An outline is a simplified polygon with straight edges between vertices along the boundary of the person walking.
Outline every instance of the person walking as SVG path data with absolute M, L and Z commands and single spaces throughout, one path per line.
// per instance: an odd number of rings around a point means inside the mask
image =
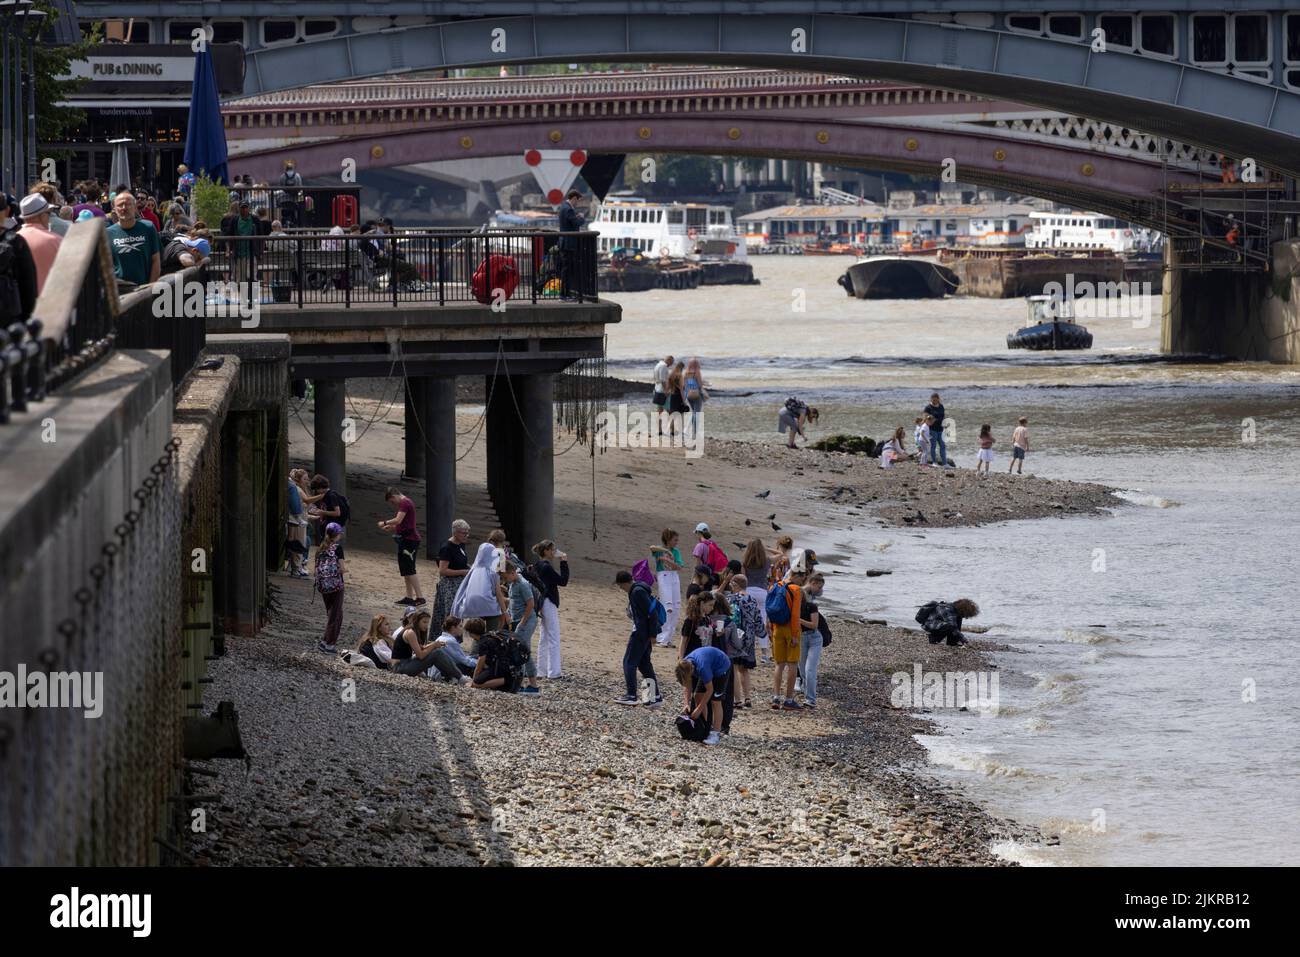
M 945 415 L 945 408 L 937 392 L 931 395 L 929 404 L 924 407 L 923 413 L 930 417 L 930 467 L 946 467 L 948 462 L 944 433 Z
M 663 414 L 667 409 L 668 396 L 667 383 L 675 361 L 673 355 L 668 355 L 659 361 L 653 369 L 653 386 L 652 401 L 655 407 L 655 427 L 656 435 L 662 435 Z
M 642 583 L 634 582 L 630 572 L 621 569 L 615 576 L 615 584 L 628 595 L 627 613 L 632 622 L 632 629 L 625 651 L 623 662 L 625 694 L 615 701 L 623 705 L 635 705 L 640 703 L 636 679 L 637 671 L 652 683 L 654 704 L 663 703 L 652 661 L 652 650 L 655 637 L 659 630 L 659 624 L 652 610 L 654 600 L 649 587 Z
M 344 530 L 337 523 L 331 522 L 326 526 L 323 540 L 316 553 L 315 562 L 315 588 L 322 596 L 327 616 L 325 631 L 318 645 L 318 650 L 334 655 L 342 626 L 344 590 L 346 567 L 341 539 Z
M 36 294 L 39 296 L 51 271 L 61 243 L 60 237 L 49 228 L 53 209 L 44 196 L 34 193 L 23 198 L 20 204 L 20 216 L 24 223 L 18 234 L 27 242 L 36 270 Z
M 683 381 L 682 390 L 690 410 L 690 433 L 693 440 L 698 440 L 699 423 L 703 405 L 709 396 L 704 384 L 704 378 L 698 357 L 692 357 L 687 364 Z
M 538 671 L 549 680 L 558 680 L 563 678 L 560 649 L 559 588 L 567 586 L 571 575 L 566 554 L 558 549 L 554 541 L 548 539 L 533 545 L 533 551 L 538 559 L 532 567 L 535 574 L 543 585 L 544 589 L 538 646 Z M 559 560 L 560 568 L 557 573 L 553 565 L 554 560 Z
M 158 234 L 151 224 L 138 218 L 136 200 L 128 190 L 117 193 L 113 203 L 113 209 L 118 221 L 106 229 L 116 277 L 121 280 L 139 285 L 151 284 L 157 281 L 161 273 L 161 246 Z
M 395 487 L 388 487 L 384 499 L 399 511 L 394 518 L 377 522 L 381 530 L 390 532 L 397 543 L 397 556 L 399 573 L 403 579 L 406 593 L 404 597 L 397 600 L 397 604 L 416 606 L 425 604 L 426 600 L 421 592 L 416 566 L 416 559 L 422 539 L 417 527 L 414 502 Z
M 665 388 L 667 392 L 667 410 L 669 414 L 669 437 L 677 434 L 679 425 L 684 430 L 682 418 L 690 408 L 683 390 L 683 384 L 685 369 L 685 363 L 677 362 L 672 368 L 667 378 Z
M 466 547 L 470 531 L 470 525 L 460 518 L 452 523 L 450 537 L 440 548 L 437 554 L 439 575 L 434 604 L 433 619 L 440 622 L 451 614 L 450 608 L 463 578 L 469 574 L 469 564 Z
M 1012 436 L 1012 458 L 1008 468 L 1009 475 L 1013 468 L 1017 474 L 1022 474 L 1023 466 L 1029 448 L 1028 417 L 1020 417 Z

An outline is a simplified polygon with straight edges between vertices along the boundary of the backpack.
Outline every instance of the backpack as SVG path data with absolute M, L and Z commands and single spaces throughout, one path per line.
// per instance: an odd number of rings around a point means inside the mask
M 728 565 L 728 561 L 727 557 L 721 548 L 711 539 L 706 539 L 707 546 L 708 544 L 706 563 L 716 575 L 721 573 Z
M 0 226 L 0 323 L 6 325 L 23 319 L 23 307 L 18 278 L 18 266 L 19 254 L 17 246 L 18 234 L 17 230 L 4 230 Z
M 693 719 L 687 714 L 678 714 L 676 721 L 676 726 L 680 735 L 684 740 L 696 742 L 703 742 L 712 729 L 709 721 L 704 714 L 697 718 Z
M 778 625 L 786 625 L 790 623 L 792 615 L 792 601 L 789 594 L 789 582 L 777 582 L 768 592 L 765 604 L 766 613 L 769 622 Z
M 651 596 L 649 607 L 649 613 L 661 631 L 667 620 L 667 613 L 665 608 L 657 597 Z
M 686 396 L 688 400 L 700 399 L 701 395 L 699 381 L 693 377 L 687 379 L 687 385 Z
M 346 526 L 350 520 L 351 511 L 349 499 L 340 493 L 335 492 L 336 502 L 340 510 L 340 514 L 337 520 L 340 525 Z
M 650 571 L 648 559 L 641 559 L 632 566 L 631 574 L 634 582 L 650 586 L 654 584 L 655 580 L 654 574 Z
M 765 634 L 762 616 L 757 603 L 751 596 L 744 594 L 736 595 L 732 604 L 733 618 L 737 627 L 743 634 L 740 657 L 753 668 L 755 642 L 759 635 Z
M 331 593 L 341 590 L 344 586 L 343 577 L 339 565 L 334 545 L 325 546 L 318 550 L 315 571 L 315 586 L 322 594 Z
M 510 693 L 517 693 L 521 684 L 523 667 L 530 657 L 528 647 L 511 633 L 502 631 L 491 633 L 497 641 L 497 647 L 490 663 L 493 676 L 504 678 L 506 682 L 500 690 Z
M 520 570 L 521 575 L 533 589 L 534 595 L 535 612 L 540 616 L 543 601 L 546 597 L 547 590 L 536 570 L 535 564 L 526 564 Z

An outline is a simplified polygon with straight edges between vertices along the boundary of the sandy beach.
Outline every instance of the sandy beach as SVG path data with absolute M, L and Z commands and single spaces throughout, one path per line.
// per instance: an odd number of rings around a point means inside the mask
M 914 623 L 867 624 L 848 616 L 835 619 L 835 642 L 822 659 L 816 714 L 772 712 L 763 706 L 771 685 L 770 667 L 754 670 L 756 708 L 737 712 L 731 735 L 716 749 L 682 742 L 671 725 L 681 690 L 670 683 L 675 651 L 656 648 L 654 661 L 667 700 L 661 709 L 615 705 L 629 624 L 613 574 L 640 559 L 666 524 L 680 531 L 686 552 L 694 523 L 706 520 L 729 555 L 755 534 L 771 545 L 781 524 L 823 528 L 922 523 L 937 526 L 1092 512 L 1118 504 L 1105 487 L 998 474 L 978 480 L 970 469 L 879 468 L 872 459 L 802 450 L 711 440 L 705 457 L 688 460 L 680 450 L 611 448 L 593 455 L 560 432 L 556 442 L 556 539 L 570 557 L 573 578 L 560 603 L 565 681 L 545 682 L 539 697 L 481 692 L 344 665 L 315 650 L 325 614 L 308 581 L 278 576 L 272 622 L 257 639 L 228 639 L 228 655 L 214 664 L 209 701 L 235 700 L 252 766 L 218 761 L 218 776 L 200 787 L 222 795 L 190 849 L 197 863 L 806 864 L 997 864 L 994 842 L 1051 840 L 1011 821 L 998 820 L 929 777 L 915 734 L 934 731 L 924 716 L 890 706 L 890 675 L 899 670 L 987 671 L 986 640 L 958 648 L 929 645 Z M 375 612 L 397 617 L 400 586 L 390 537 L 373 524 L 393 511 L 381 498 L 392 483 L 422 503 L 423 482 L 399 482 L 402 451 L 400 391 L 393 407 L 359 396 L 351 401 L 371 425 L 348 450 L 352 522 L 347 538 L 349 569 L 343 642 L 353 647 Z M 478 409 L 461 409 L 458 492 L 474 546 L 496 525 L 483 483 L 483 442 L 473 445 Z M 290 464 L 310 464 L 309 404 L 292 417 Z M 424 594 L 434 594 L 434 563 L 420 561 Z M 441 541 L 449 530 L 426 530 L 420 531 Z

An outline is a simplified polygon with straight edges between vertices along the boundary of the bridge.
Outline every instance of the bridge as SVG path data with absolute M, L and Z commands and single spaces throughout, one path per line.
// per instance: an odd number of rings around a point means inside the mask
M 490 157 L 510 155 L 509 170 L 519 170 L 519 145 L 572 146 L 594 153 L 627 153 L 647 150 L 804 159 L 931 174 L 952 158 L 962 182 L 1007 188 L 1165 228 L 1161 191 L 1170 173 L 1195 183 L 1217 166 L 1210 151 L 1083 118 L 1050 114 L 1015 103 L 941 89 L 800 72 L 732 69 L 453 80 L 420 79 L 355 82 L 264 94 L 231 102 L 224 107 L 227 136 L 241 171 L 271 181 L 289 158 L 304 176 L 334 176 L 348 159 L 360 170 L 436 162 L 477 168 Z
M 515 64 L 609 62 L 703 64 L 806 70 L 919 84 L 1019 102 L 1060 113 L 1086 116 L 1255 160 L 1295 177 L 1300 170 L 1300 42 L 1295 13 L 1277 0 L 1240 0 L 1228 13 L 1210 0 L 1182 0 L 1165 10 L 1118 12 L 1105 0 L 1069 0 L 1050 12 L 1005 12 L 1001 3 L 960 0 L 645 0 L 626 14 L 627 5 L 606 0 L 502 0 L 357 3 L 352 0 L 302 0 L 292 3 L 228 2 L 200 5 L 187 18 L 176 18 L 170 4 L 145 0 L 79 3 L 83 17 L 140 19 L 163 36 L 188 40 L 190 27 L 210 20 L 217 38 L 238 38 L 248 50 L 245 95 L 414 71 Z

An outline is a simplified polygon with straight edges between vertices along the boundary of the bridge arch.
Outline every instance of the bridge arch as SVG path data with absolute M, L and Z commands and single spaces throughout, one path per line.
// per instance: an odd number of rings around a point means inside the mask
M 642 119 L 620 116 L 613 119 L 562 120 L 417 129 L 370 137 L 301 144 L 246 155 L 236 160 L 238 170 L 271 182 L 285 159 L 292 158 L 304 177 L 336 175 L 346 160 L 354 160 L 359 170 L 480 157 L 519 156 L 527 146 L 551 146 L 553 132 L 561 133 L 560 144 L 596 153 L 664 152 L 799 159 L 935 175 L 944 159 L 954 159 L 960 181 L 1022 192 L 1159 228 L 1163 225 L 1157 194 L 1163 183 L 1161 166 L 1127 157 L 1110 156 L 1084 147 L 1033 142 L 1009 142 L 996 135 L 897 125 L 842 123 L 781 118 L 738 120 L 692 116 L 659 116 Z
M 366 33 L 352 33 L 301 44 L 260 49 L 247 54 L 245 95 L 343 80 L 414 71 L 508 64 L 624 60 L 814 70 L 937 86 L 1097 118 L 1237 155 L 1250 155 L 1263 165 L 1300 177 L 1300 93 L 1188 64 L 1122 52 L 1093 53 L 1087 44 L 946 23 L 840 15 L 754 15 L 694 14 L 688 19 L 671 15 L 612 14 L 576 17 L 528 16 L 453 21 Z M 795 37 L 801 37 L 802 52 L 792 52 Z

